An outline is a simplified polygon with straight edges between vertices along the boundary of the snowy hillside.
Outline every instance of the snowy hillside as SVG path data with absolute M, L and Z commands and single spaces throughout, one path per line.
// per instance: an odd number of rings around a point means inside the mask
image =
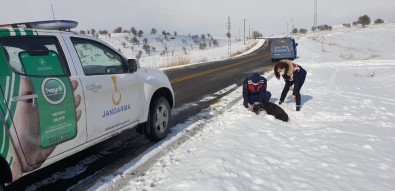
M 116 175 L 98 180 L 91 190 L 254 190 L 382 190 L 395 190 L 395 100 L 393 96 L 395 92 L 395 57 L 392 52 L 395 48 L 395 24 L 390 23 L 366 28 L 338 29 L 331 32 L 309 34 L 298 38 L 300 59 L 294 61 L 306 69 L 308 74 L 305 84 L 301 90 L 303 107 L 300 112 L 295 112 L 295 103 L 288 97 L 281 107 L 289 114 L 290 122 L 285 123 L 263 113 L 259 115 L 248 111 L 241 105 L 241 87 L 223 98 L 221 103 L 212 106 L 212 110 L 192 118 L 192 122 L 176 126 L 168 138 L 140 157 L 121 168 Z M 285 82 L 274 79 L 272 73 L 264 74 L 268 79 L 268 90 L 272 92 L 272 102 L 277 102 Z M 159 152 L 167 148 L 167 152 L 159 157 L 145 172 L 136 176 L 134 171 Z M 193 136 L 173 149 L 167 145 L 177 145 L 177 141 L 180 137 L 191 136 L 191 131 Z M 323 52 L 319 39 L 325 39 Z
M 157 68 L 164 68 L 188 64 L 225 59 L 229 57 L 228 52 L 228 39 L 222 38 L 217 38 L 206 35 L 204 37 L 200 36 L 187 36 L 179 35 L 175 36 L 169 35 L 165 36 L 161 34 L 153 34 L 143 35 L 140 37 L 127 33 L 113 33 L 110 37 L 106 35 L 99 35 L 99 38 L 114 47 L 127 57 L 130 58 L 136 58 L 141 53 L 140 65 L 144 67 Z M 236 54 L 244 52 L 257 44 L 259 40 L 248 40 L 245 46 L 242 41 L 238 42 L 232 41 L 232 56 L 236 56 Z

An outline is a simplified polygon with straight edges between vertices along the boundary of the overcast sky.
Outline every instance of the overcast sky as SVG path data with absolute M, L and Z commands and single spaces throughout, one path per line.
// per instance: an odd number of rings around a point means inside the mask
M 250 29 L 259 31 L 265 35 L 287 33 L 287 24 L 290 31 L 293 23 L 295 28 L 302 28 L 311 29 L 314 19 L 314 0 L 212 0 L 200 0 L 196 1 L 184 0 L 0 0 L 0 23 L 8 23 L 45 20 L 53 19 L 51 3 L 55 12 L 55 19 L 64 19 L 75 20 L 79 22 L 77 30 L 93 28 L 97 30 L 106 29 L 111 32 L 118 26 L 128 29 L 134 27 L 148 33 L 151 28 L 155 28 L 160 32 L 164 30 L 172 33 L 176 31 L 180 34 L 195 34 L 210 33 L 215 36 L 225 36 L 226 31 L 227 16 L 231 18 L 232 36 L 236 37 L 243 36 L 243 20 L 246 19 L 246 34 Z M 318 24 L 336 25 L 356 21 L 358 17 L 367 14 L 373 21 L 378 18 L 386 20 L 395 20 L 395 0 L 318 0 Z

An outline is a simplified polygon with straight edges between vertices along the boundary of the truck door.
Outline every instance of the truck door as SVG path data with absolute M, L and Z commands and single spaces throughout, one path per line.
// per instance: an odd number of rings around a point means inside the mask
M 64 42 L 57 40 L 61 37 L 59 35 L 43 36 L 27 36 L 5 37 L 1 38 L 1 44 L 3 51 L 7 58 L 7 67 L 1 67 L 5 83 L 1 83 L 2 89 L 7 90 L 5 93 L 6 101 L 9 111 L 6 116 L 12 119 L 15 128 L 10 130 L 11 139 L 20 158 L 25 172 L 32 170 L 39 167 L 48 159 L 54 157 L 86 142 L 86 127 L 82 89 L 78 88 L 79 83 L 75 78 L 70 78 L 72 70 L 67 65 L 70 59 L 70 55 L 64 55 L 61 46 L 65 47 Z
M 84 91 L 87 114 L 87 122 L 88 142 L 119 129 L 133 126 L 137 124 L 140 116 L 140 87 L 137 75 L 136 73 L 127 73 L 125 59 L 113 50 L 104 44 L 95 40 L 75 37 L 70 37 L 70 40 L 64 40 L 70 42 L 69 50 L 75 50 L 76 57 L 79 60 L 74 60 L 76 68 L 80 68 L 79 75 Z

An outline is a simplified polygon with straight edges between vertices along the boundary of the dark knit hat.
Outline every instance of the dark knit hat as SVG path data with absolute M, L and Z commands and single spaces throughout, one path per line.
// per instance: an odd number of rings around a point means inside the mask
M 257 73 L 253 73 L 255 74 L 252 74 L 251 78 L 250 78 L 252 83 L 254 84 L 258 84 L 260 82 L 261 78 L 259 74 Z

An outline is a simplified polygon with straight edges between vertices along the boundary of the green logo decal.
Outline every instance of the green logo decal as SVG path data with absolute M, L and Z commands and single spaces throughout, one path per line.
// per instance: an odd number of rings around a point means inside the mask
M 46 65 L 46 60 L 42 58 L 39 59 L 39 64 L 43 66 Z
M 62 103 L 66 96 L 66 89 L 65 85 L 61 80 L 54 78 L 47 78 L 42 82 L 42 86 L 41 89 L 45 100 L 52 104 L 57 104 Z

